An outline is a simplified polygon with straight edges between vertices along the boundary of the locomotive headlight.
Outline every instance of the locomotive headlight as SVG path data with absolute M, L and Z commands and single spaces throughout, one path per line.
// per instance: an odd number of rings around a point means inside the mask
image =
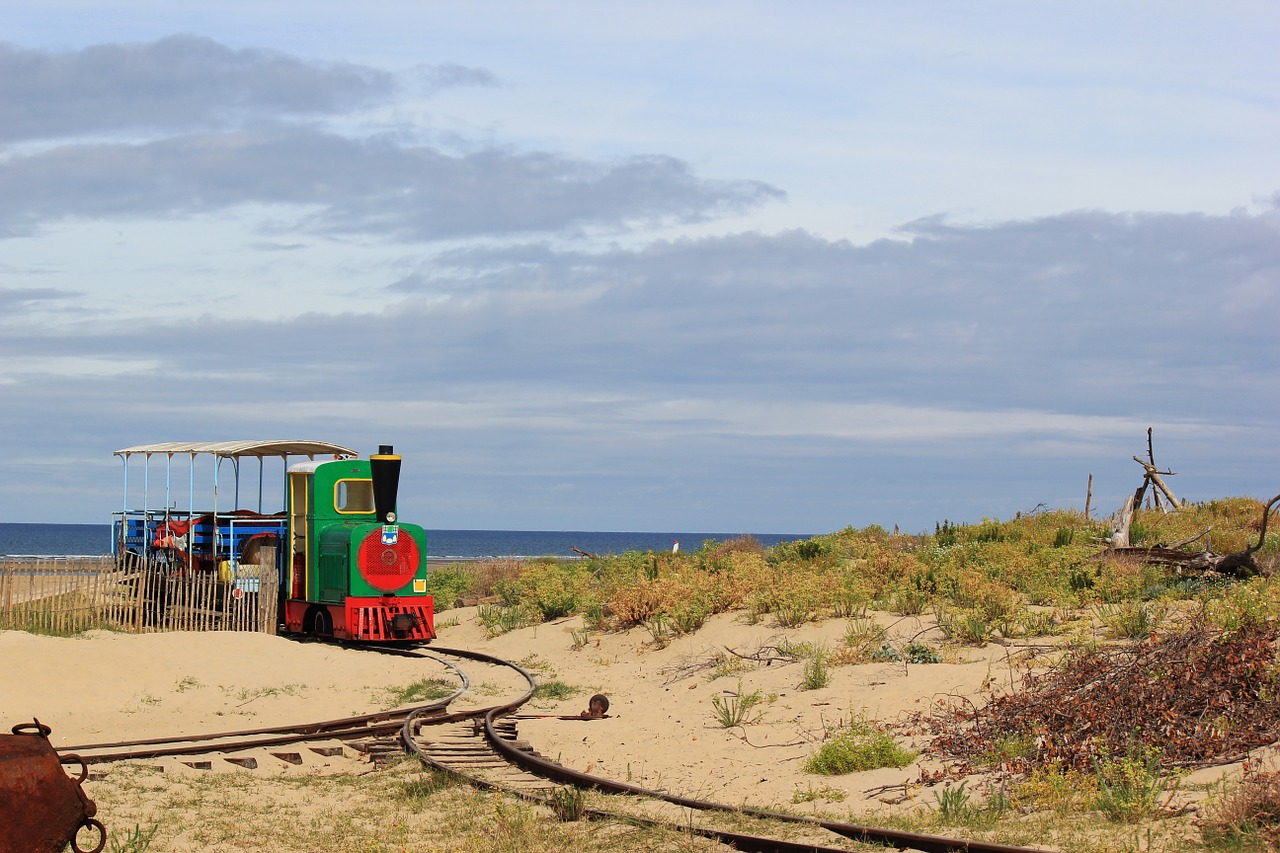
M 386 514 L 386 524 L 394 524 L 397 517 L 395 511 L 388 511 Z

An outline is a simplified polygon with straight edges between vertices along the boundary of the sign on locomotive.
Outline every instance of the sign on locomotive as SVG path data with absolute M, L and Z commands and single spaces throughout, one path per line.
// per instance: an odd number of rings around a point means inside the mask
M 344 639 L 375 641 L 426 641 L 434 638 L 433 598 L 427 593 L 427 535 L 420 525 L 402 523 L 395 512 L 401 458 L 386 444 L 365 460 L 349 448 L 327 442 L 279 440 L 148 444 L 115 451 L 124 462 L 124 505 L 114 518 L 113 547 L 118 559 L 131 554 L 150 571 L 168 578 L 216 576 L 235 597 L 278 588 L 280 620 L 287 631 Z M 262 508 L 267 460 L 279 459 L 284 468 L 282 510 L 266 512 Z M 187 509 L 179 509 L 172 479 L 174 457 L 188 457 Z M 257 459 L 257 509 L 243 508 L 253 497 L 241 494 L 242 462 Z M 130 459 L 143 457 L 141 508 L 130 508 Z M 157 507 L 152 504 L 152 457 L 164 458 L 164 499 Z M 207 508 L 195 509 L 196 478 L 213 487 Z M 214 461 L 210 470 L 198 467 L 197 458 L 209 456 Z M 232 480 L 229 488 L 220 468 L 230 461 Z M 273 571 L 276 584 L 262 584 L 262 571 Z M 166 602 L 158 599 L 152 605 L 161 614 Z

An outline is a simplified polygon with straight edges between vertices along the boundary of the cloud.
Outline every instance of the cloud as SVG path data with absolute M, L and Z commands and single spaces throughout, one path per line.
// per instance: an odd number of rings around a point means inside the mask
M 394 76 L 358 65 L 326 64 L 179 36 L 149 45 L 109 45 L 68 55 L 0 50 L 0 115 L 16 118 L 0 168 L 0 236 L 13 251 L 0 292 L 0 429 L 26 459 L 61 459 L 56 482 L 73 483 L 66 466 L 81 465 L 92 485 L 52 492 L 88 506 L 115 471 L 108 450 L 149 440 L 314 435 L 364 448 L 376 436 L 414 455 L 432 483 L 405 491 L 441 526 L 634 527 L 795 529 L 1007 514 L 1039 502 L 1077 499 L 1087 473 L 1112 474 L 1114 495 L 1133 488 L 1125 464 L 1155 427 L 1158 456 L 1200 473 L 1192 492 L 1252 490 L 1271 470 L 1280 386 L 1274 325 L 1280 314 L 1280 209 L 1275 201 L 1229 214 L 1079 211 L 1022 219 L 963 221 L 948 213 L 915 218 L 871 243 L 824 238 L 807 229 L 714 231 L 708 223 L 786 199 L 783 189 L 749 177 L 709 177 L 670 153 L 594 157 L 498 140 L 457 139 L 418 119 L 398 87 L 497 86 L 491 71 L 441 64 Z M 61 507 L 28 507 L 23 478 L 44 475 L 23 462 L 0 482 L 0 503 L 38 515 Z M 93 237 L 90 255 L 70 235 Z
M 180 34 L 147 44 L 103 44 L 70 53 L 53 53 L 0 45 L 0 141 L 43 140 L 127 131 L 157 132 L 220 126 L 254 117 L 309 116 L 339 113 L 388 99 L 394 88 L 394 78 L 388 72 L 347 63 L 317 63 L 263 50 L 233 50 L 206 38 Z M 468 77 L 463 69 L 449 68 L 428 73 L 437 85 L 476 83 L 477 75 Z
M 396 81 L 386 72 L 346 63 L 319 63 L 259 50 L 232 50 L 202 37 L 174 36 L 149 44 L 95 46 L 67 55 L 0 47 L 0 141 L 40 140 L 0 160 L 0 238 L 35 234 L 44 226 L 73 219 L 154 219 L 197 216 L 252 205 L 282 208 L 273 229 L 338 237 L 356 235 L 403 242 L 432 241 L 484 235 L 548 233 L 591 228 L 622 229 L 639 224 L 703 221 L 783 198 L 781 191 L 757 181 L 708 180 L 694 175 L 686 163 L 670 156 L 631 156 L 603 162 L 494 145 L 465 145 L 458 152 L 414 141 L 424 130 L 325 129 L 307 120 L 322 115 L 349 122 L 354 111 L 391 101 Z M 426 90 L 497 83 L 489 71 L 446 64 L 416 67 L 409 75 Z
M 406 243 L 488 235 L 543 233 L 586 228 L 622 228 L 634 224 L 701 221 L 782 198 L 782 192 L 756 181 L 716 181 L 697 178 L 682 161 L 667 157 L 634 157 L 607 164 L 541 153 L 493 148 L 456 156 L 428 146 L 407 146 L 388 136 L 354 139 L 305 128 L 279 129 L 185 136 L 138 145 L 112 144 L 68 146 L 0 161 L 0 236 L 29 235 L 50 224 L 69 219 L 133 219 L 187 217 L 250 205 L 283 206 L 294 211 L 291 224 L 273 228 L 328 236 L 363 235 Z
M 15 314 L 35 306 L 64 302 L 74 299 L 78 295 L 74 292 L 53 288 L 12 288 L 0 287 L 0 311 L 10 314 Z M 0 269 L 0 275 L 5 272 Z
M 829 438 L 856 441 L 959 439 L 974 435 L 1098 433 L 1113 436 L 1157 414 L 1167 422 L 1252 426 L 1267 422 L 1277 391 L 1273 321 L 1280 313 L 1280 265 L 1276 211 L 1223 217 L 1078 213 L 1032 221 L 975 225 L 910 224 L 910 239 L 857 245 L 796 232 L 666 241 L 594 253 L 530 244 L 429 254 L 414 274 L 389 281 L 373 311 L 266 319 L 241 302 L 201 306 L 202 317 L 138 320 L 116 331 L 86 324 L 55 337 L 40 329 L 10 328 L 0 351 L 55 359 L 79 355 L 164 365 L 163 375 L 187 377 L 206 399 L 222 400 L 272 380 L 271 354 L 290 354 L 290 394 L 300 400 L 321 400 L 334 380 L 360 383 L 392 367 L 398 386 L 416 398 L 464 401 L 493 394 L 506 401 L 512 384 L 577 409 L 602 411 L 592 400 L 619 399 L 616 422 L 649 423 L 654 400 L 689 400 L 680 419 L 706 425 L 721 411 L 725 430 L 741 436 L 800 435 L 806 425 Z M 1241 314 L 1231 294 L 1250 300 L 1254 310 Z

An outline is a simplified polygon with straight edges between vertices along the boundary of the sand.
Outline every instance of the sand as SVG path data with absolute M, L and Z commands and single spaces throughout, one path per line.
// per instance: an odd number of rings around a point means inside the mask
M 438 645 L 480 650 L 523 663 L 545 682 L 557 682 L 576 691 L 568 698 L 523 709 L 519 735 L 544 755 L 587 772 L 679 794 L 733 804 L 791 804 L 796 793 L 820 791 L 825 802 L 843 796 L 842 807 L 853 811 L 918 806 L 920 772 L 941 766 L 925 757 L 910 766 L 831 777 L 805 773 L 802 765 L 832 727 L 855 716 L 895 725 L 944 696 L 979 697 L 985 684 L 1008 680 L 1008 649 L 997 644 L 950 654 L 951 662 L 923 665 L 879 663 L 832 667 L 827 688 L 802 690 L 803 664 L 775 661 L 768 665 L 738 658 L 787 641 L 839 646 L 848 622 L 834 619 L 785 630 L 767 621 L 749 625 L 743 613 L 719 614 L 698 631 L 659 647 L 645 628 L 584 635 L 580 616 L 488 638 L 472 607 L 439 613 Z M 171 734 L 222 731 L 301 721 L 324 720 L 389 708 L 388 691 L 427 677 L 454 679 L 443 665 L 258 634 L 220 633 L 120 634 L 98 631 L 74 638 L 55 638 L 0 631 L 3 688 L 0 692 L 0 722 L 9 727 L 36 718 L 52 728 L 55 747 Z M 717 720 L 713 697 L 730 698 L 739 691 L 762 695 L 754 723 L 725 729 Z M 879 613 L 895 644 L 930 630 L 930 621 Z M 588 721 L 554 719 L 582 711 L 593 693 L 604 693 L 611 702 L 608 719 Z M 482 674 L 466 704 L 485 704 L 510 685 L 493 685 Z M 904 732 L 902 743 L 919 747 L 924 742 Z

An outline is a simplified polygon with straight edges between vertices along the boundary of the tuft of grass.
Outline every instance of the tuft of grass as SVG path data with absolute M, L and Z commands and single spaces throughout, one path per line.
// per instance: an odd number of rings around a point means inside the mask
M 827 663 L 828 654 L 826 648 L 816 648 L 812 654 L 806 657 L 800 688 L 804 690 L 814 690 L 826 687 L 830 684 L 831 678 Z
M 583 790 L 568 786 L 553 789 L 549 797 L 551 809 L 558 819 L 563 822 L 572 822 L 580 820 L 586 812 L 586 796 Z
M 109 853 L 148 853 L 159 830 L 159 824 L 154 824 L 147 828 L 143 828 L 140 824 L 135 824 L 133 828 L 123 833 L 108 834 L 107 839 Z
M 543 701 L 563 701 L 581 692 L 581 688 L 570 685 L 560 681 L 549 681 L 536 685 L 533 694 L 533 699 Z
M 693 633 L 702 627 L 709 615 L 708 608 L 696 602 L 684 606 L 675 608 L 670 617 L 670 627 L 676 634 L 683 635 Z
M 1103 603 L 1098 605 L 1096 611 L 1099 618 L 1107 627 L 1112 637 L 1137 640 L 1149 638 L 1164 622 L 1168 609 L 1163 603 L 1152 602 L 1124 601 L 1118 604 Z
M 855 618 L 848 622 L 842 642 L 849 651 L 850 662 L 856 662 L 869 659 L 875 650 L 883 644 L 887 636 L 887 630 L 881 625 L 869 619 L 863 618 Z
M 937 624 L 945 637 L 967 645 L 984 646 L 992 637 L 995 629 L 994 625 L 981 613 L 975 610 L 961 610 L 940 606 L 937 609 Z
M 814 615 L 812 602 L 798 598 L 790 598 L 776 604 L 773 608 L 773 614 L 780 628 L 795 628 L 808 622 Z
M 888 767 L 902 768 L 915 761 L 919 753 L 899 745 L 888 731 L 862 718 L 855 718 L 846 726 L 836 730 L 808 759 L 804 766 L 806 772 L 824 775 L 836 775 Z
M 713 695 L 712 700 L 714 717 L 721 727 L 728 728 L 751 723 L 759 719 L 759 715 L 753 715 L 753 709 L 763 701 L 763 695 L 758 691 L 744 693 L 742 679 L 738 679 L 737 691 Z
M 810 782 L 806 789 L 798 789 L 792 793 L 791 803 L 798 804 L 822 800 L 828 802 L 843 802 L 847 797 L 847 793 L 840 789 L 824 785 L 816 789 Z
M 495 636 L 533 624 L 535 620 L 531 616 L 525 607 L 518 605 L 505 605 L 483 604 L 477 610 L 477 617 L 490 637 Z
M 388 709 L 428 703 L 442 699 L 452 694 L 457 688 L 444 679 L 436 678 L 423 678 L 399 688 L 388 688 L 384 690 L 381 699 L 383 706 Z
M 403 801 L 414 803 L 428 799 L 442 791 L 459 784 L 458 779 L 447 772 L 433 768 L 427 768 L 423 773 L 416 777 L 403 781 L 397 788 L 397 798 Z
M 970 802 L 970 797 L 965 789 L 968 781 L 963 781 L 957 786 L 945 785 L 941 791 L 934 792 L 939 815 L 945 820 L 958 823 L 967 821 L 973 815 L 973 808 Z

